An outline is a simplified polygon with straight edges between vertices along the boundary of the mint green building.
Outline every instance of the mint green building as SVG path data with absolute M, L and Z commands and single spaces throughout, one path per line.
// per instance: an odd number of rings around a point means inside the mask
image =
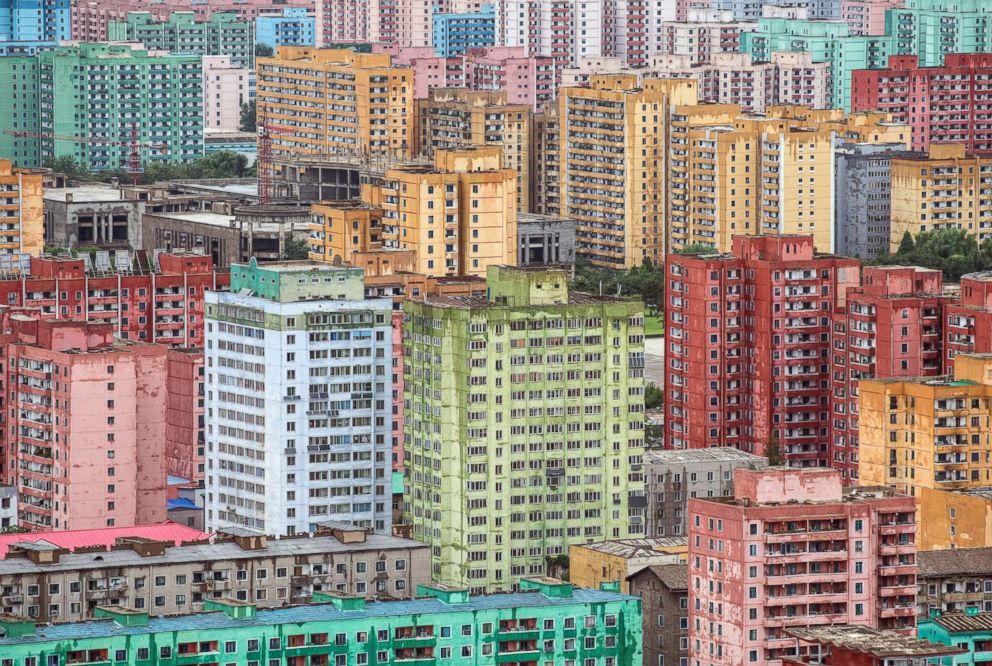
M 425 301 L 404 303 L 404 522 L 413 525 L 413 537 L 432 546 L 434 580 L 479 591 L 511 590 L 523 576 L 543 575 L 547 558 L 567 554 L 569 545 L 595 540 L 628 538 L 643 533 L 643 480 L 641 460 L 644 437 L 643 302 L 570 293 L 564 269 L 524 269 L 492 265 L 488 270 L 486 298 L 428 296 Z
M 128 167 L 132 126 L 136 130 L 141 161 L 188 161 L 203 156 L 203 86 L 201 57 L 197 55 L 155 55 L 135 44 L 82 43 L 62 46 L 30 57 L 0 58 L 0 84 L 4 85 L 0 101 L 0 154 L 16 159 L 19 166 L 40 166 L 45 159 L 66 155 L 74 157 L 79 164 L 94 171 Z
M 937 643 L 964 648 L 967 652 L 951 657 L 944 657 L 936 663 L 949 666 L 974 665 L 982 665 L 992 663 L 992 612 L 982 612 L 976 607 L 970 607 L 961 612 L 942 612 L 934 610 L 928 618 L 921 618 L 918 623 L 918 637 Z
M 250 666 L 447 666 L 537 666 L 642 666 L 641 599 L 613 592 L 579 589 L 548 579 L 521 582 L 521 593 L 472 598 L 465 590 L 420 586 L 416 600 L 366 603 L 364 599 L 335 593 L 316 593 L 313 604 L 264 611 L 244 602 L 205 600 L 206 613 L 149 619 L 146 613 L 115 607 L 95 609 L 97 621 L 41 626 L 18 617 L 0 616 L 0 626 L 6 633 L 0 640 L 0 663 L 4 666 L 60 666 L 77 663 L 119 664 L 125 666 L 227 665 Z
M 149 11 L 128 12 L 126 20 L 113 20 L 108 22 L 108 40 L 113 41 L 124 41 L 141 42 L 148 50 L 163 50 L 178 54 L 213 55 L 228 55 L 236 65 L 246 68 L 254 68 L 255 27 L 253 21 L 243 20 L 236 12 L 213 12 L 208 19 L 200 19 L 192 12 L 172 12 L 167 21 L 157 20 Z
M 975 53 L 992 51 L 992 3 L 987 0 L 906 0 L 905 8 L 891 9 L 886 12 L 886 34 L 893 36 L 896 54 L 918 54 L 919 66 L 942 66 L 945 54 L 960 53 Z

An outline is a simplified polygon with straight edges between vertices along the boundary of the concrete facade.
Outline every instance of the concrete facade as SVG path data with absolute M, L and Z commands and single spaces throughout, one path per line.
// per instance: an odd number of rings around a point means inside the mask
M 336 520 L 389 533 L 391 522 L 392 385 L 391 381 L 392 301 L 365 299 L 362 270 L 305 262 L 273 263 L 260 268 L 253 258 L 247 265 L 233 264 L 231 290 L 207 294 L 206 390 L 207 524 L 211 530 L 231 524 L 274 534 L 304 533 L 325 520 Z
M 17 493 L 16 486 L 12 485 L 0 485 L 0 529 L 11 527 L 16 527 L 18 524 L 18 512 Z
M 699 9 L 691 11 L 685 16 L 676 21 L 666 21 L 661 26 L 661 38 L 657 55 L 671 55 L 688 57 L 690 65 L 709 63 L 714 55 L 725 53 L 737 53 L 740 49 L 740 37 L 743 32 L 755 30 L 755 24 L 735 19 L 732 12 L 728 11 Z
M 918 555 L 919 567 L 917 577 L 919 585 L 918 594 L 919 611 L 918 616 L 923 619 L 933 612 L 964 611 L 969 608 L 992 612 L 992 547 L 936 550 L 919 550 Z
M 89 184 L 82 186 L 70 188 L 47 189 L 44 194 L 45 238 L 49 245 L 61 248 L 76 247 L 96 247 L 102 249 L 127 249 L 132 246 L 141 247 L 140 205 L 136 200 L 126 198 L 119 187 L 102 184 Z
M 15 1 L 5 2 L 0 9 L 0 43 L 35 42 L 55 42 L 71 39 L 71 0 L 38 0 L 34 2 L 21 2 Z
M 643 666 L 682 666 L 688 664 L 689 654 L 688 579 L 688 567 L 683 564 L 650 565 L 631 575 L 627 578 L 630 594 L 642 597 L 642 606 L 644 645 L 644 657 Z
M 569 581 L 578 586 L 595 589 L 604 584 L 619 584 L 621 591 L 628 592 L 628 578 L 645 567 L 658 565 L 685 564 L 688 547 L 688 537 L 669 537 L 665 538 L 645 538 L 604 541 L 581 544 L 572 544 L 569 548 Z
M 522 266 L 553 265 L 572 264 L 575 259 L 575 221 L 559 217 L 528 213 L 519 215 L 517 225 L 517 265 Z
M 167 353 L 166 396 L 165 453 L 167 475 L 182 478 L 202 488 L 205 474 L 204 374 L 204 354 L 202 348 L 170 348 Z
M 219 55 L 208 55 L 203 57 L 203 107 L 204 111 L 203 124 L 205 129 L 221 130 L 232 132 L 238 131 L 240 126 L 240 113 L 242 105 L 249 102 L 251 95 L 251 81 L 255 75 L 248 69 L 237 65 L 229 56 Z
M 43 177 L 42 172 L 16 168 L 10 160 L 0 159 L 0 258 L 0 269 L 8 271 L 17 269 L 26 257 L 36 257 L 42 255 L 44 239 L 43 232 L 44 196 Z
M 432 16 L 432 35 L 435 54 L 440 57 L 448 57 L 462 54 L 472 49 L 494 46 L 496 42 L 496 5 L 484 2 L 478 11 L 446 13 L 435 11 Z
M 242 19 L 234 12 L 212 12 L 208 19 L 199 20 L 194 12 L 173 12 L 166 21 L 158 21 L 151 12 L 129 12 L 125 21 L 109 21 L 107 39 L 111 41 L 138 42 L 149 50 L 209 56 L 228 56 L 237 66 L 249 69 L 254 68 L 254 53 L 255 35 L 253 22 Z
M 313 46 L 317 45 L 316 26 L 316 19 L 313 12 L 303 7 L 286 7 L 280 15 L 270 16 L 260 16 L 255 19 L 256 42 L 267 45 L 275 51 L 279 46 Z M 321 5 L 330 3 L 317 3 Z

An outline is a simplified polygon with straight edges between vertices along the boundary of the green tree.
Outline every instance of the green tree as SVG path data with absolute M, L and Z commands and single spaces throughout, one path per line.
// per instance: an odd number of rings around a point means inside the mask
M 18 534 L 31 532 L 28 529 L 14 525 L 9 526 L 0 528 L 0 535 L 7 534 Z
M 901 240 L 897 251 L 898 253 L 907 255 L 915 251 L 915 244 L 912 236 L 910 232 L 906 230 Z
M 922 232 L 914 238 L 907 233 L 903 237 L 895 254 L 882 253 L 871 264 L 916 265 L 942 271 L 947 279 L 956 281 L 964 274 L 992 267 L 992 263 L 987 263 L 992 257 L 992 247 L 979 249 L 975 236 L 962 229 L 946 227 L 938 229 Z
M 309 242 L 305 239 L 290 239 L 283 244 L 282 259 L 287 260 L 305 260 L 309 258 Z
M 240 111 L 239 130 L 245 132 L 255 132 L 257 128 L 256 121 L 256 101 L 252 100 L 241 105 Z
M 765 455 L 767 457 L 769 466 L 779 466 L 784 464 L 784 456 L 781 448 L 777 431 L 772 430 L 772 433 L 766 446 Z
M 664 400 L 664 394 L 663 390 L 653 383 L 648 383 L 645 387 L 645 407 L 650 410 L 657 409 L 663 406 Z
M 260 43 L 255 43 L 255 57 L 271 57 L 274 55 L 274 51 L 272 47 L 266 44 Z
M 54 172 L 66 174 L 70 179 L 79 179 L 81 175 L 86 174 L 86 170 L 82 168 L 75 158 L 70 155 L 62 155 L 52 158 L 48 158 L 43 162 L 43 166 L 52 169 Z
M 677 251 L 676 254 L 684 255 L 689 254 L 699 254 L 716 253 L 716 247 L 707 244 L 699 243 L 694 243 Z

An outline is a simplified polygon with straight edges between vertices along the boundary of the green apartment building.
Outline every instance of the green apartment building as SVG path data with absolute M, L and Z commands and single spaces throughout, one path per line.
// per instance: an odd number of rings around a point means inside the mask
M 157 20 L 149 11 L 128 12 L 127 19 L 108 22 L 108 37 L 110 41 L 122 41 L 141 42 L 148 50 L 162 50 L 177 54 L 214 55 L 229 55 L 237 66 L 254 69 L 254 22 L 240 18 L 236 12 L 213 12 L 208 19 L 201 20 L 192 12 L 172 12 L 167 21 Z
M 155 55 L 135 44 L 82 43 L 62 46 L 30 57 L 0 58 L 0 82 L 9 81 L 15 88 L 4 88 L 19 96 L 0 102 L 0 153 L 11 156 L 19 155 L 18 164 L 24 166 L 39 166 L 47 158 L 70 155 L 85 167 L 95 171 L 127 167 L 133 126 L 136 130 L 142 161 L 187 161 L 203 156 L 203 88 L 201 56 L 195 55 Z M 4 133 L 9 130 L 37 136 L 14 136 Z M 99 142 L 122 142 L 117 145 Z
M 404 303 L 404 437 L 405 459 L 404 522 L 413 526 L 413 537 L 432 546 L 433 579 L 449 585 L 467 586 L 476 591 L 510 590 L 523 577 L 543 574 L 547 558 L 566 554 L 571 543 L 626 538 L 643 533 L 643 479 L 641 461 L 644 434 L 643 303 L 569 292 L 565 270 L 495 266 L 488 268 L 486 298 L 428 296 L 425 301 Z
M 80 623 L 40 626 L 20 618 L 0 615 L 0 627 L 7 633 L 0 641 L 1 666 L 64 666 L 68 664 L 118 664 L 122 666 L 368 666 L 454 666 L 458 664 L 485 666 L 642 666 L 641 599 L 607 591 L 577 589 L 550 578 L 520 582 L 526 592 L 473 598 L 465 590 L 420 586 L 416 600 L 366 603 L 363 598 L 331 593 L 316 593 L 313 604 L 262 611 L 247 603 L 220 600 L 204 602 L 210 612 L 150 619 L 146 613 L 115 607 L 95 609 L 95 616 L 103 619 Z
M 919 66 L 942 66 L 945 54 L 992 52 L 992 3 L 987 0 L 906 0 L 904 8 L 889 9 L 886 14 L 886 32 L 893 37 L 897 54 L 918 54 Z

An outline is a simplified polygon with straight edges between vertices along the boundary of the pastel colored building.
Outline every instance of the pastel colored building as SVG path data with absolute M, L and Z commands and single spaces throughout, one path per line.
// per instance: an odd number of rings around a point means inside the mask
M 274 152 L 296 156 L 341 154 L 368 155 L 378 158 L 408 158 L 412 156 L 413 108 L 413 72 L 409 68 L 394 66 L 389 55 L 361 53 L 343 49 L 318 49 L 307 47 L 284 46 L 278 49 L 274 57 L 257 59 L 257 111 L 272 128 L 272 148 Z M 316 98 L 312 105 L 302 106 L 297 102 L 300 95 Z
M 569 581 L 578 586 L 595 589 L 604 584 L 619 584 L 621 591 L 628 592 L 628 577 L 647 567 L 677 564 L 685 564 L 688 548 L 688 538 L 684 537 L 640 538 L 573 544 L 569 547 Z
M 167 475 L 184 479 L 197 486 L 202 487 L 205 474 L 205 465 L 204 354 L 202 348 L 170 348 L 167 353 L 166 380 L 166 398 L 165 453 Z
M 203 125 L 205 129 L 234 132 L 240 129 L 240 112 L 242 106 L 250 101 L 252 90 L 251 84 L 255 74 L 249 70 L 234 63 L 229 56 L 203 56 Z
M 944 327 L 943 348 L 944 352 L 943 365 L 945 373 L 952 374 L 954 370 L 954 362 L 957 355 L 974 352 L 992 352 L 992 272 L 981 272 L 963 275 L 960 280 L 960 295 L 957 301 L 945 305 L 942 322 Z
M 831 334 L 833 343 L 830 355 L 832 388 L 830 430 L 830 466 L 841 470 L 844 484 L 858 484 L 858 449 L 859 385 L 863 379 L 937 376 L 943 373 L 941 359 L 942 335 L 942 307 L 953 299 L 945 294 L 941 272 L 917 267 L 873 266 L 863 268 L 862 287 L 847 290 L 846 307 L 835 309 Z
M 632 538 L 643 532 L 643 477 L 638 469 L 643 442 L 643 303 L 605 296 L 600 297 L 569 291 L 566 270 L 489 266 L 486 297 L 433 297 L 404 303 L 405 478 L 403 518 L 415 538 L 433 546 L 432 577 L 439 582 L 489 591 L 514 589 L 526 575 L 546 575 L 547 558 L 565 555 L 567 546 L 592 540 Z
M 73 553 L 76 549 L 109 551 L 119 540 L 132 539 L 157 542 L 178 546 L 182 544 L 206 541 L 210 535 L 183 525 L 167 521 L 162 523 L 152 524 L 78 530 L 67 530 L 52 532 L 27 532 L 0 535 L 0 560 L 6 558 L 10 548 L 16 544 L 31 544 L 42 542 L 58 549 Z
M 18 487 L 20 526 L 36 530 L 90 529 L 160 522 L 165 519 L 165 477 L 166 347 L 135 342 L 114 342 L 112 325 L 35 319 L 18 314 L 11 318 L 12 332 L 4 346 L 7 363 L 6 386 L 10 388 L 8 427 L 3 438 L 8 482 Z
M 968 153 L 992 153 L 992 112 L 983 101 L 984 91 L 992 89 L 989 79 L 992 75 L 992 53 L 950 54 L 944 56 L 943 65 L 924 67 L 918 65 L 918 55 L 890 56 L 887 68 L 853 71 L 852 109 L 880 111 L 891 114 L 894 121 L 907 124 L 912 128 L 912 149 L 927 152 L 933 144 L 963 144 Z M 926 98 L 927 104 L 917 105 L 910 101 Z
M 666 391 L 665 443 L 669 449 L 732 447 L 763 457 L 770 441 L 776 438 L 787 465 L 798 467 L 824 467 L 829 465 L 828 434 L 829 369 L 831 312 L 843 303 L 847 289 L 859 285 L 859 261 L 815 253 L 811 235 L 786 235 L 778 236 L 737 236 L 729 254 L 669 254 L 666 263 L 668 287 L 665 306 L 666 338 Z
M 992 35 L 985 28 L 992 17 L 992 6 L 985 0 L 905 0 L 905 6 L 894 8 L 886 12 L 886 33 L 893 38 L 894 54 L 917 54 L 921 66 L 941 66 L 947 54 L 992 53 Z
M 391 522 L 392 420 L 392 301 L 365 298 L 363 270 L 307 261 L 269 263 L 259 267 L 254 258 L 247 264 L 232 264 L 231 290 L 207 293 L 206 388 L 207 529 L 234 526 L 277 535 L 311 532 L 317 523 L 333 520 L 389 534 Z
M 42 254 L 44 241 L 44 200 L 43 175 L 41 171 L 18 168 L 9 160 L 0 159 L 0 217 L 3 221 L 0 231 L 0 263 L 5 271 L 17 270 L 24 261 L 29 261 L 28 257 L 37 257 Z
M 708 10 L 690 10 L 686 17 L 676 21 L 667 21 L 661 24 L 661 37 L 657 55 L 666 55 L 687 56 L 691 65 L 709 63 L 714 56 L 723 53 L 736 53 L 740 52 L 741 34 L 756 29 L 756 24 L 735 19 L 732 11 Z
M 848 24 L 852 35 L 881 35 L 886 33 L 886 12 L 890 9 L 903 7 L 905 0 L 840 0 L 840 19 Z
M 445 57 L 462 54 L 472 49 L 494 46 L 496 38 L 496 6 L 485 2 L 478 11 L 451 13 L 435 12 L 432 17 L 433 43 L 436 56 Z
M 920 621 L 919 634 L 921 638 L 940 644 L 953 647 L 960 651 L 959 654 L 941 662 L 945 664 L 980 666 L 992 660 L 992 612 L 982 612 L 976 608 L 967 608 L 962 612 L 947 612 L 935 611 L 927 618 Z
M 840 473 L 833 469 L 803 470 L 771 468 L 762 470 L 737 469 L 734 474 L 734 496 L 729 498 L 694 498 L 689 500 L 689 641 L 694 655 L 706 655 L 707 662 L 716 665 L 767 664 L 778 666 L 796 654 L 797 642 L 787 632 L 794 629 L 851 623 L 871 628 L 912 632 L 916 622 L 916 526 L 914 498 L 881 488 L 861 488 L 857 494 L 844 493 Z
M 889 666 L 896 664 L 903 666 L 924 666 L 949 663 L 947 658 L 953 658 L 953 663 L 958 663 L 956 655 L 962 655 L 966 650 L 961 647 L 951 646 L 891 631 L 874 629 L 859 625 L 831 625 L 806 628 L 786 628 L 784 633 L 795 640 L 797 656 L 783 659 L 784 666 L 853 666 Z
M 376 0 L 318 0 L 311 5 L 315 7 L 315 45 L 319 47 L 329 47 L 336 43 L 360 43 L 393 42 L 396 37 L 395 12 L 396 2 Z
M 576 661 L 594 660 L 610 666 L 641 666 L 641 599 L 612 592 L 577 589 L 555 580 L 539 579 L 523 583 L 521 592 L 475 599 L 464 590 L 419 585 L 417 600 L 366 602 L 364 598 L 331 591 L 315 593 L 313 603 L 260 611 L 254 603 L 222 599 L 204 601 L 205 612 L 153 619 L 144 611 L 118 607 L 97 607 L 92 621 L 45 627 L 23 618 L 0 618 L 5 637 L 0 639 L 0 654 L 17 664 L 112 660 L 132 666 L 151 661 L 162 663 L 191 661 L 207 664 L 225 660 L 240 664 L 279 662 L 289 664 L 375 663 L 396 666 L 412 661 L 469 659 L 521 666 L 539 659 L 553 660 L 563 652 L 574 653 Z
M 254 23 L 243 19 L 235 12 L 213 12 L 208 19 L 198 19 L 194 12 L 173 12 L 166 21 L 157 20 L 151 12 L 130 12 L 124 21 L 111 21 L 108 25 L 108 41 L 138 42 L 151 51 L 165 51 L 173 53 L 207 55 L 227 55 L 238 66 L 249 68 L 254 67 L 254 46 L 255 42 Z
M 70 39 L 71 0 L 8 0 L 0 6 L 0 45 L 28 42 L 56 42 Z
M 316 19 L 313 13 L 304 7 L 286 7 L 280 15 L 265 15 L 255 18 L 255 35 L 256 43 L 267 45 L 274 51 L 280 46 L 316 46 Z

